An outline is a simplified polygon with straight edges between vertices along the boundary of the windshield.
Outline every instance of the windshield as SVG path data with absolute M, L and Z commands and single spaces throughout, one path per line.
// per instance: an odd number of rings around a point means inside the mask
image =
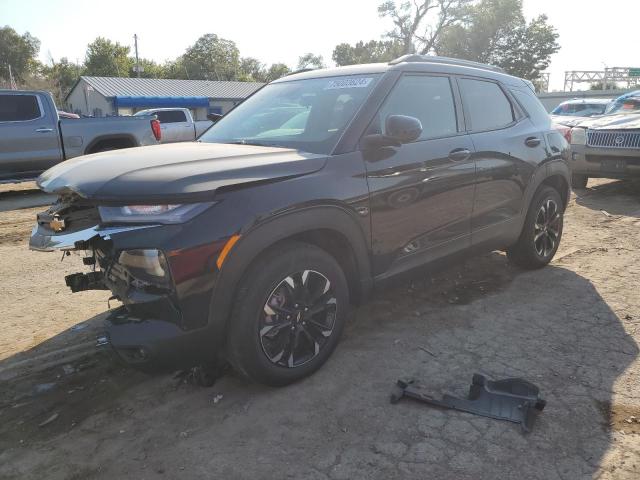
M 568 116 L 587 117 L 604 114 L 607 104 L 573 103 L 564 103 L 555 108 L 550 114 L 560 116 Z
M 234 143 L 294 148 L 312 153 L 327 154 L 333 150 L 341 135 L 373 88 L 379 76 L 375 74 L 319 78 L 281 82 L 268 85 L 239 105 L 200 137 L 198 141 L 210 143 Z
M 606 111 L 607 114 L 624 113 L 640 113 L 640 95 L 635 97 L 622 97 L 616 100 L 610 104 Z

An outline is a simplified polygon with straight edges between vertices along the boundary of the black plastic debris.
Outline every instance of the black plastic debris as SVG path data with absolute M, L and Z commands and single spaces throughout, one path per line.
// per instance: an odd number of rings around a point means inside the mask
M 391 403 L 395 405 L 402 397 L 407 397 L 438 407 L 457 410 L 500 420 L 504 420 L 520 424 L 524 432 L 530 432 L 536 415 L 546 407 L 546 401 L 540 397 L 540 392 L 537 386 L 523 379 L 514 378 L 492 381 L 479 374 L 474 374 L 470 388 L 468 398 L 460 398 L 445 394 L 440 401 L 425 393 L 415 386 L 413 380 L 398 380 L 391 395 Z

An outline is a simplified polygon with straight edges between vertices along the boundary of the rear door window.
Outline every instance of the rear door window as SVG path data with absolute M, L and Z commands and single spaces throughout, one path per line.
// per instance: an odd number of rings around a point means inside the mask
M 162 123 L 177 123 L 186 122 L 186 114 L 182 111 L 157 111 L 158 120 Z
M 36 95 L 10 95 L 0 95 L 0 122 L 23 121 L 27 121 L 37 119 L 42 116 L 39 104 Z
M 417 141 L 450 136 L 458 134 L 455 103 L 449 77 L 440 76 L 414 75 L 405 75 L 399 80 L 381 108 L 378 115 L 369 129 L 369 133 L 384 133 L 386 118 L 391 115 L 402 115 L 414 117 L 421 121 L 423 129 L 421 136 Z
M 481 131 L 493 130 L 503 128 L 514 122 L 515 118 L 513 107 L 505 94 L 498 84 L 490 81 L 463 78 L 459 80 L 459 84 L 466 115 L 467 127 L 476 132 Z

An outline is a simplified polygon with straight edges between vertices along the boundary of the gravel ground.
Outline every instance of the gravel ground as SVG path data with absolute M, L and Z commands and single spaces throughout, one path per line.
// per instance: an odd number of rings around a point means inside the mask
M 599 180 L 573 198 L 566 215 L 565 235 L 560 252 L 550 267 L 530 273 L 509 266 L 503 254 L 493 253 L 431 276 L 421 272 L 380 293 L 353 313 L 343 339 L 329 362 L 314 376 L 288 388 L 273 389 L 247 383 L 230 373 L 209 389 L 194 387 L 171 376 L 148 376 L 114 365 L 107 356 L 87 347 L 99 329 L 108 293 L 67 294 L 62 277 L 80 267 L 79 258 L 29 252 L 25 247 L 36 209 L 0 213 L 0 332 L 0 478 L 32 479 L 148 478 L 445 479 L 640 479 L 640 294 L 640 184 Z M 464 396 L 474 371 L 496 378 L 519 375 L 539 385 L 548 403 L 529 435 L 523 435 L 517 425 L 457 412 L 437 410 L 408 400 L 392 406 L 387 399 L 395 379 L 411 375 L 436 396 L 445 391 Z

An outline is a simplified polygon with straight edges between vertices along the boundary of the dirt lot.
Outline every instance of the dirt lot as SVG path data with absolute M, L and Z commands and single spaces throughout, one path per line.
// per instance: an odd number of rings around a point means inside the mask
M 600 181 L 574 199 L 568 211 L 562 248 L 552 266 L 537 272 L 523 272 L 508 265 L 502 254 L 494 253 L 430 277 L 425 272 L 380 293 L 354 313 L 342 341 L 327 365 L 311 378 L 282 390 L 248 384 L 230 373 L 209 390 L 188 385 L 169 375 L 152 377 L 118 367 L 91 346 L 107 304 L 107 293 L 67 294 L 62 277 L 80 266 L 79 258 L 29 252 L 26 243 L 36 209 L 0 213 L 0 471 L 0 478 L 67 479 L 108 478 L 217 478 L 392 479 L 396 478 L 485 479 L 635 479 L 640 478 L 640 248 L 640 184 Z M 446 391 L 463 396 L 475 371 L 492 377 L 521 376 L 538 384 L 549 403 L 530 434 L 522 435 L 516 425 L 461 413 L 435 410 L 412 402 L 389 405 L 390 387 L 399 376 L 415 376 L 435 394 Z

